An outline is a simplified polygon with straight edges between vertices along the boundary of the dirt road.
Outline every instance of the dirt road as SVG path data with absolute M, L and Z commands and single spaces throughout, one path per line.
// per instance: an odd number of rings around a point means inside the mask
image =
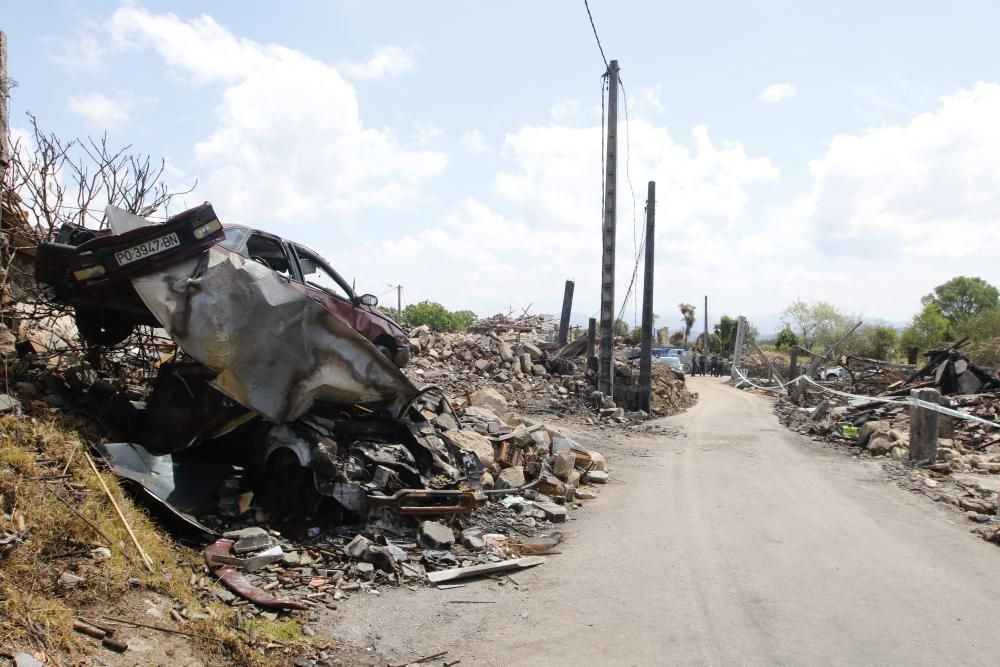
M 875 463 L 862 464 L 785 430 L 777 422 L 766 399 L 732 389 L 713 377 L 689 380 L 702 397 L 689 413 L 663 421 L 680 429 L 680 435 L 631 438 L 620 444 L 602 443 L 617 479 L 568 526 L 569 541 L 545 565 L 516 575 L 517 586 L 481 580 L 453 590 L 388 590 L 379 599 L 351 600 L 325 631 L 372 649 L 373 664 L 388 658 L 401 661 L 446 650 L 464 665 L 861 664 L 954 665 L 995 664 L 1000 656 L 1000 549 L 970 536 L 965 525 L 927 500 L 884 483 Z M 474 600 L 488 604 L 453 603 Z

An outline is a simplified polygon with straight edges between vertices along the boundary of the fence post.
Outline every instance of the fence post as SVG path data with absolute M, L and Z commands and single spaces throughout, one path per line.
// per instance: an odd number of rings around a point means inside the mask
M 917 465 L 927 465 L 936 463 L 936 454 L 938 438 L 938 412 L 916 405 L 910 405 L 910 463 Z M 926 388 L 911 390 L 910 394 L 911 398 L 938 405 L 940 398 L 939 390 Z

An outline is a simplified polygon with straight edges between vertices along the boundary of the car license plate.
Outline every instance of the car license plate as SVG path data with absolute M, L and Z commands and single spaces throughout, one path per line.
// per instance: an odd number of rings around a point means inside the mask
M 121 266 L 134 262 L 170 249 L 179 245 L 179 239 L 176 233 L 172 233 L 116 252 L 115 257 L 116 262 Z

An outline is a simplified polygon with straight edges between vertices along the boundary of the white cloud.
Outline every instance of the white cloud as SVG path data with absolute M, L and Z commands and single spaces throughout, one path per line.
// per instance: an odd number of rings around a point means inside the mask
M 484 136 L 481 131 L 477 129 L 472 130 L 464 133 L 461 137 L 461 142 L 463 147 L 470 152 L 480 154 L 489 152 L 492 150 L 490 145 L 486 141 Z
M 651 86 L 643 87 L 638 88 L 632 97 L 633 112 L 648 115 L 654 115 L 662 113 L 665 109 L 662 100 L 662 84 L 657 83 Z
M 118 48 L 151 49 L 161 56 L 178 81 L 218 91 L 219 101 L 205 101 L 207 109 L 215 105 L 216 127 L 194 147 L 195 161 L 187 170 L 199 175 L 199 195 L 212 200 L 229 220 L 316 220 L 331 212 L 354 211 L 366 206 L 397 206 L 420 197 L 423 183 L 444 169 L 447 157 L 438 151 L 406 149 L 391 130 L 366 128 L 361 119 L 355 90 L 334 67 L 293 49 L 237 37 L 207 15 L 187 21 L 172 14 L 154 14 L 133 5 L 115 10 L 108 27 Z
M 777 83 L 768 86 L 758 94 L 757 99 L 759 102 L 769 104 L 777 103 L 795 96 L 797 92 L 796 87 L 790 83 Z
M 91 21 L 85 21 L 80 27 L 78 34 L 73 37 L 62 40 L 55 55 L 51 56 L 52 60 L 67 69 L 75 71 L 94 72 L 103 69 L 107 52 L 100 26 L 96 23 Z
M 443 129 L 438 126 L 431 123 L 427 124 L 423 124 L 418 122 L 413 122 L 413 143 L 417 146 L 423 147 L 431 145 L 443 136 Z
M 559 98 L 553 104 L 550 109 L 550 114 L 553 119 L 558 122 L 564 122 L 576 116 L 579 112 L 579 101 L 568 98 Z
M 67 101 L 69 110 L 82 117 L 85 122 L 90 128 L 101 131 L 115 129 L 125 124 L 130 118 L 131 112 L 135 105 L 133 101 L 121 96 L 114 98 L 109 97 L 99 92 L 92 92 L 87 94 L 70 96 Z
M 962 90 L 942 98 L 938 110 L 919 114 L 907 124 L 882 126 L 857 136 L 843 135 L 834 137 L 825 156 L 810 163 L 813 186 L 809 200 L 811 229 L 820 248 L 831 255 L 868 255 L 873 252 L 925 256 L 961 257 L 1000 240 L 997 223 L 1000 213 L 1000 85 L 983 83 L 970 90 Z M 934 242 L 934 238 L 950 229 L 961 229 L 964 238 L 977 239 L 976 243 Z
M 415 69 L 416 65 L 412 48 L 408 49 L 393 45 L 377 46 L 368 60 L 361 62 L 346 62 L 342 64 L 343 71 L 351 78 L 362 80 L 380 80 L 405 74 Z
M 382 244 L 377 254 L 408 279 L 407 291 L 455 307 L 470 307 L 481 314 L 534 304 L 531 312 L 554 312 L 558 307 L 564 278 L 577 279 L 575 313 L 596 310 L 599 291 L 601 211 L 599 125 L 589 127 L 525 126 L 507 135 L 504 146 L 511 163 L 495 179 L 496 202 L 470 196 L 441 223 Z M 701 125 L 692 130 L 689 147 L 676 141 L 663 127 L 632 118 L 630 170 L 637 189 L 636 220 L 641 228 L 647 179 L 657 181 L 658 269 L 671 277 L 656 303 L 672 304 L 693 298 L 685 292 L 692 285 L 729 282 L 740 290 L 747 281 L 738 268 L 755 269 L 756 265 L 736 264 L 734 258 L 739 251 L 734 240 L 744 233 L 740 226 L 749 204 L 749 188 L 778 179 L 778 172 L 768 159 L 748 156 L 740 144 L 712 141 Z M 617 298 L 623 299 L 634 261 L 632 202 L 625 171 L 625 144 L 621 144 L 619 159 L 618 245 Z M 664 305 L 656 310 L 665 315 L 676 305 Z M 435 272 L 420 269 L 427 266 L 443 267 Z

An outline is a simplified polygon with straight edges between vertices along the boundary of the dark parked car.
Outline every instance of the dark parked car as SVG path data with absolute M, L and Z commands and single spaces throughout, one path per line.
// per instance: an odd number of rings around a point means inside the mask
M 400 368 L 408 363 L 410 355 L 408 338 L 396 323 L 374 308 L 378 302 L 374 295 L 356 295 L 350 285 L 318 254 L 302 245 L 262 231 L 242 226 L 222 226 L 210 204 L 206 203 L 174 216 L 163 224 L 146 226 L 116 235 L 107 230 L 97 231 L 74 225 L 63 225 L 54 242 L 41 244 L 36 255 L 35 272 L 37 279 L 52 286 L 56 299 L 74 307 L 78 329 L 82 338 L 96 345 L 113 345 L 128 337 L 136 325 L 146 324 L 155 326 L 159 324 L 131 286 L 130 278 L 158 271 L 192 257 L 213 246 L 242 255 L 266 266 L 368 339 Z

